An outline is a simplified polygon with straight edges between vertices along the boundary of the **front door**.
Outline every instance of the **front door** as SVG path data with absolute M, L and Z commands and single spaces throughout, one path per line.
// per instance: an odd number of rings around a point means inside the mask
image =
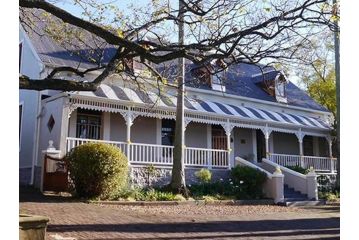
M 265 140 L 263 132 L 260 130 L 256 130 L 257 148 L 257 162 L 262 162 L 262 158 L 265 158 L 266 156 Z

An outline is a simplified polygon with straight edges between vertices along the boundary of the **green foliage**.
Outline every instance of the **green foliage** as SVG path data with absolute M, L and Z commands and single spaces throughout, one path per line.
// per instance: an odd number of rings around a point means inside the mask
M 181 195 L 176 195 L 172 193 L 154 189 L 155 188 L 144 189 L 136 187 L 137 188 L 131 188 L 122 190 L 118 195 L 116 199 L 134 200 L 139 201 L 181 201 L 184 199 Z
M 223 180 L 211 183 L 204 183 L 193 185 L 189 185 L 188 187 L 192 195 L 196 199 L 205 199 L 205 197 L 211 197 L 219 200 L 224 199 L 258 199 L 263 197 L 262 189 L 263 185 L 267 178 L 265 173 L 252 168 L 238 166 L 233 169 L 231 173 L 233 181 L 230 178 L 229 181 L 223 181 Z
M 204 168 L 199 171 L 195 172 L 195 175 L 200 182 L 203 183 L 209 183 L 211 180 L 212 174 L 208 169 L 204 169 Z
M 309 169 L 302 168 L 301 166 L 297 165 L 295 166 L 284 166 L 287 168 L 305 175 L 309 172 Z
M 339 200 L 340 198 L 340 197 L 339 193 L 335 192 L 334 193 L 332 192 L 319 192 L 318 195 L 319 199 L 323 199 L 330 202 L 335 202 Z
M 263 197 L 262 187 L 265 182 L 267 178 L 266 174 L 256 169 L 250 167 L 237 165 L 236 167 L 231 170 L 231 174 L 233 181 L 234 186 L 240 186 L 239 191 L 236 191 L 236 197 L 240 199 L 258 199 Z
M 217 196 L 221 198 L 220 196 L 232 196 L 232 198 L 235 194 L 236 189 L 234 188 L 239 188 L 239 186 L 233 186 L 233 183 L 231 183 L 227 181 L 216 181 L 218 182 L 209 183 L 205 183 L 190 185 L 188 187 L 192 195 L 195 199 L 203 199 L 204 196 Z
M 125 155 L 115 146 L 102 143 L 87 143 L 74 148 L 67 156 L 67 159 L 69 163 L 70 176 L 74 183 L 76 192 L 79 197 L 91 198 L 110 199 L 114 197 L 118 192 L 118 191 L 126 186 L 128 173 L 128 161 Z
M 325 107 L 336 116 L 336 95 L 335 76 L 335 72 L 333 68 L 326 76 L 324 80 L 322 78 L 318 76 L 314 76 L 312 80 L 312 81 L 309 82 L 308 87 L 308 93 L 312 98 Z

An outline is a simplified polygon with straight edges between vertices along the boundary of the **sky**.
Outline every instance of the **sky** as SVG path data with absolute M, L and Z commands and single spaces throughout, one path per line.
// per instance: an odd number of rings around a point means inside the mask
M 58 1 L 55 5 L 81 18 L 81 14 L 83 10 L 77 5 L 73 4 L 73 1 L 69 0 L 66 0 L 62 1 Z M 151 1 L 149 0 L 130 1 L 118 0 L 113 1 L 109 0 L 105 1 L 101 0 L 96 2 L 100 2 L 107 3 L 111 2 L 111 4 L 115 4 L 120 8 L 118 9 L 126 11 L 126 7 L 129 3 L 133 3 L 137 5 L 135 6 L 144 6 Z M 289 73 L 288 76 L 289 80 L 299 87 L 303 88 L 303 84 L 300 84 L 300 78 L 298 77 L 293 73 Z

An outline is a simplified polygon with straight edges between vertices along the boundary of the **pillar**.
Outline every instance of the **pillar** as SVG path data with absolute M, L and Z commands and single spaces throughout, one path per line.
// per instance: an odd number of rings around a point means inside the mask
M 332 139 L 330 135 L 326 137 L 328 144 L 329 151 L 330 163 L 330 167 L 331 173 L 334 173 L 335 171 L 335 166 L 333 166 L 337 163 L 333 160 L 332 151 Z
M 227 119 L 227 123 L 225 125 L 221 125 L 224 127 L 226 135 L 227 142 L 227 146 L 228 162 L 228 168 L 231 169 L 231 167 L 234 167 L 234 158 L 232 157 L 231 140 L 231 133 L 234 127 L 235 126 L 231 125 L 229 119 Z
M 126 154 L 129 161 L 129 163 L 132 159 L 130 158 L 132 157 L 131 154 L 130 149 L 131 151 L 131 126 L 133 125 L 134 119 L 138 116 L 133 113 L 132 112 L 130 108 L 129 107 L 127 111 L 123 113 L 123 115 L 126 121 L 126 140 L 127 144 L 126 149 Z
M 269 161 L 270 156 L 269 141 L 271 133 L 271 130 L 269 129 L 267 123 L 265 127 L 266 128 L 261 128 L 262 131 L 264 135 L 265 139 L 265 145 L 266 155 L 266 159 L 268 159 Z
M 208 149 L 212 149 L 212 126 L 211 124 L 207 124 L 206 133 L 207 131 L 206 137 L 207 135 L 207 147 Z M 211 169 L 213 164 L 212 163 L 212 154 L 209 154 L 208 159 L 209 164 L 207 165 L 209 165 L 209 169 Z
M 300 165 L 303 169 L 305 167 L 304 165 L 304 161 L 303 146 L 303 141 L 304 135 L 301 130 L 300 128 L 299 130 L 296 134 L 297 138 L 298 138 L 299 148 L 300 161 Z
M 279 203 L 284 202 L 284 176 L 281 171 L 279 166 L 277 166 L 275 171 L 272 176 L 272 194 L 274 201 L 275 204 Z
M 47 155 L 54 158 L 60 158 L 61 152 L 61 151 L 56 149 L 53 145 L 54 142 L 51 140 L 49 140 L 49 144 L 47 148 L 47 149 L 42 151 L 43 154 L 41 168 L 41 174 L 40 187 L 40 191 L 43 192 L 43 188 L 44 176 L 46 167 L 50 167 L 48 166 L 45 167 L 45 156 Z
M 307 195 L 309 200 L 318 200 L 318 196 L 317 181 L 317 175 L 314 170 L 313 167 L 310 167 L 310 171 L 309 172 L 306 176 L 307 188 Z

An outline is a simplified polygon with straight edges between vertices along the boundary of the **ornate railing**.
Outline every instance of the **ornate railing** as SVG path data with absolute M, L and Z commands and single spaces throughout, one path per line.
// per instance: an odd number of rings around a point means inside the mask
M 284 154 L 269 153 L 269 160 L 283 166 L 296 166 L 296 165 L 300 166 L 304 168 L 308 168 L 313 167 L 315 171 L 326 171 L 335 172 L 336 170 L 336 158 L 325 157 L 309 156 L 292 155 Z
M 73 148 L 88 142 L 101 142 L 114 145 L 120 148 L 122 152 L 126 154 L 131 164 L 143 164 L 166 165 L 173 165 L 173 146 L 160 145 L 136 143 L 130 143 L 113 141 L 99 140 L 88 139 L 72 138 L 68 137 L 67 140 L 67 147 L 66 151 L 69 152 Z M 229 154 L 228 150 L 212 149 L 185 147 L 185 158 L 184 162 L 185 166 L 192 166 L 212 168 L 229 168 Z

